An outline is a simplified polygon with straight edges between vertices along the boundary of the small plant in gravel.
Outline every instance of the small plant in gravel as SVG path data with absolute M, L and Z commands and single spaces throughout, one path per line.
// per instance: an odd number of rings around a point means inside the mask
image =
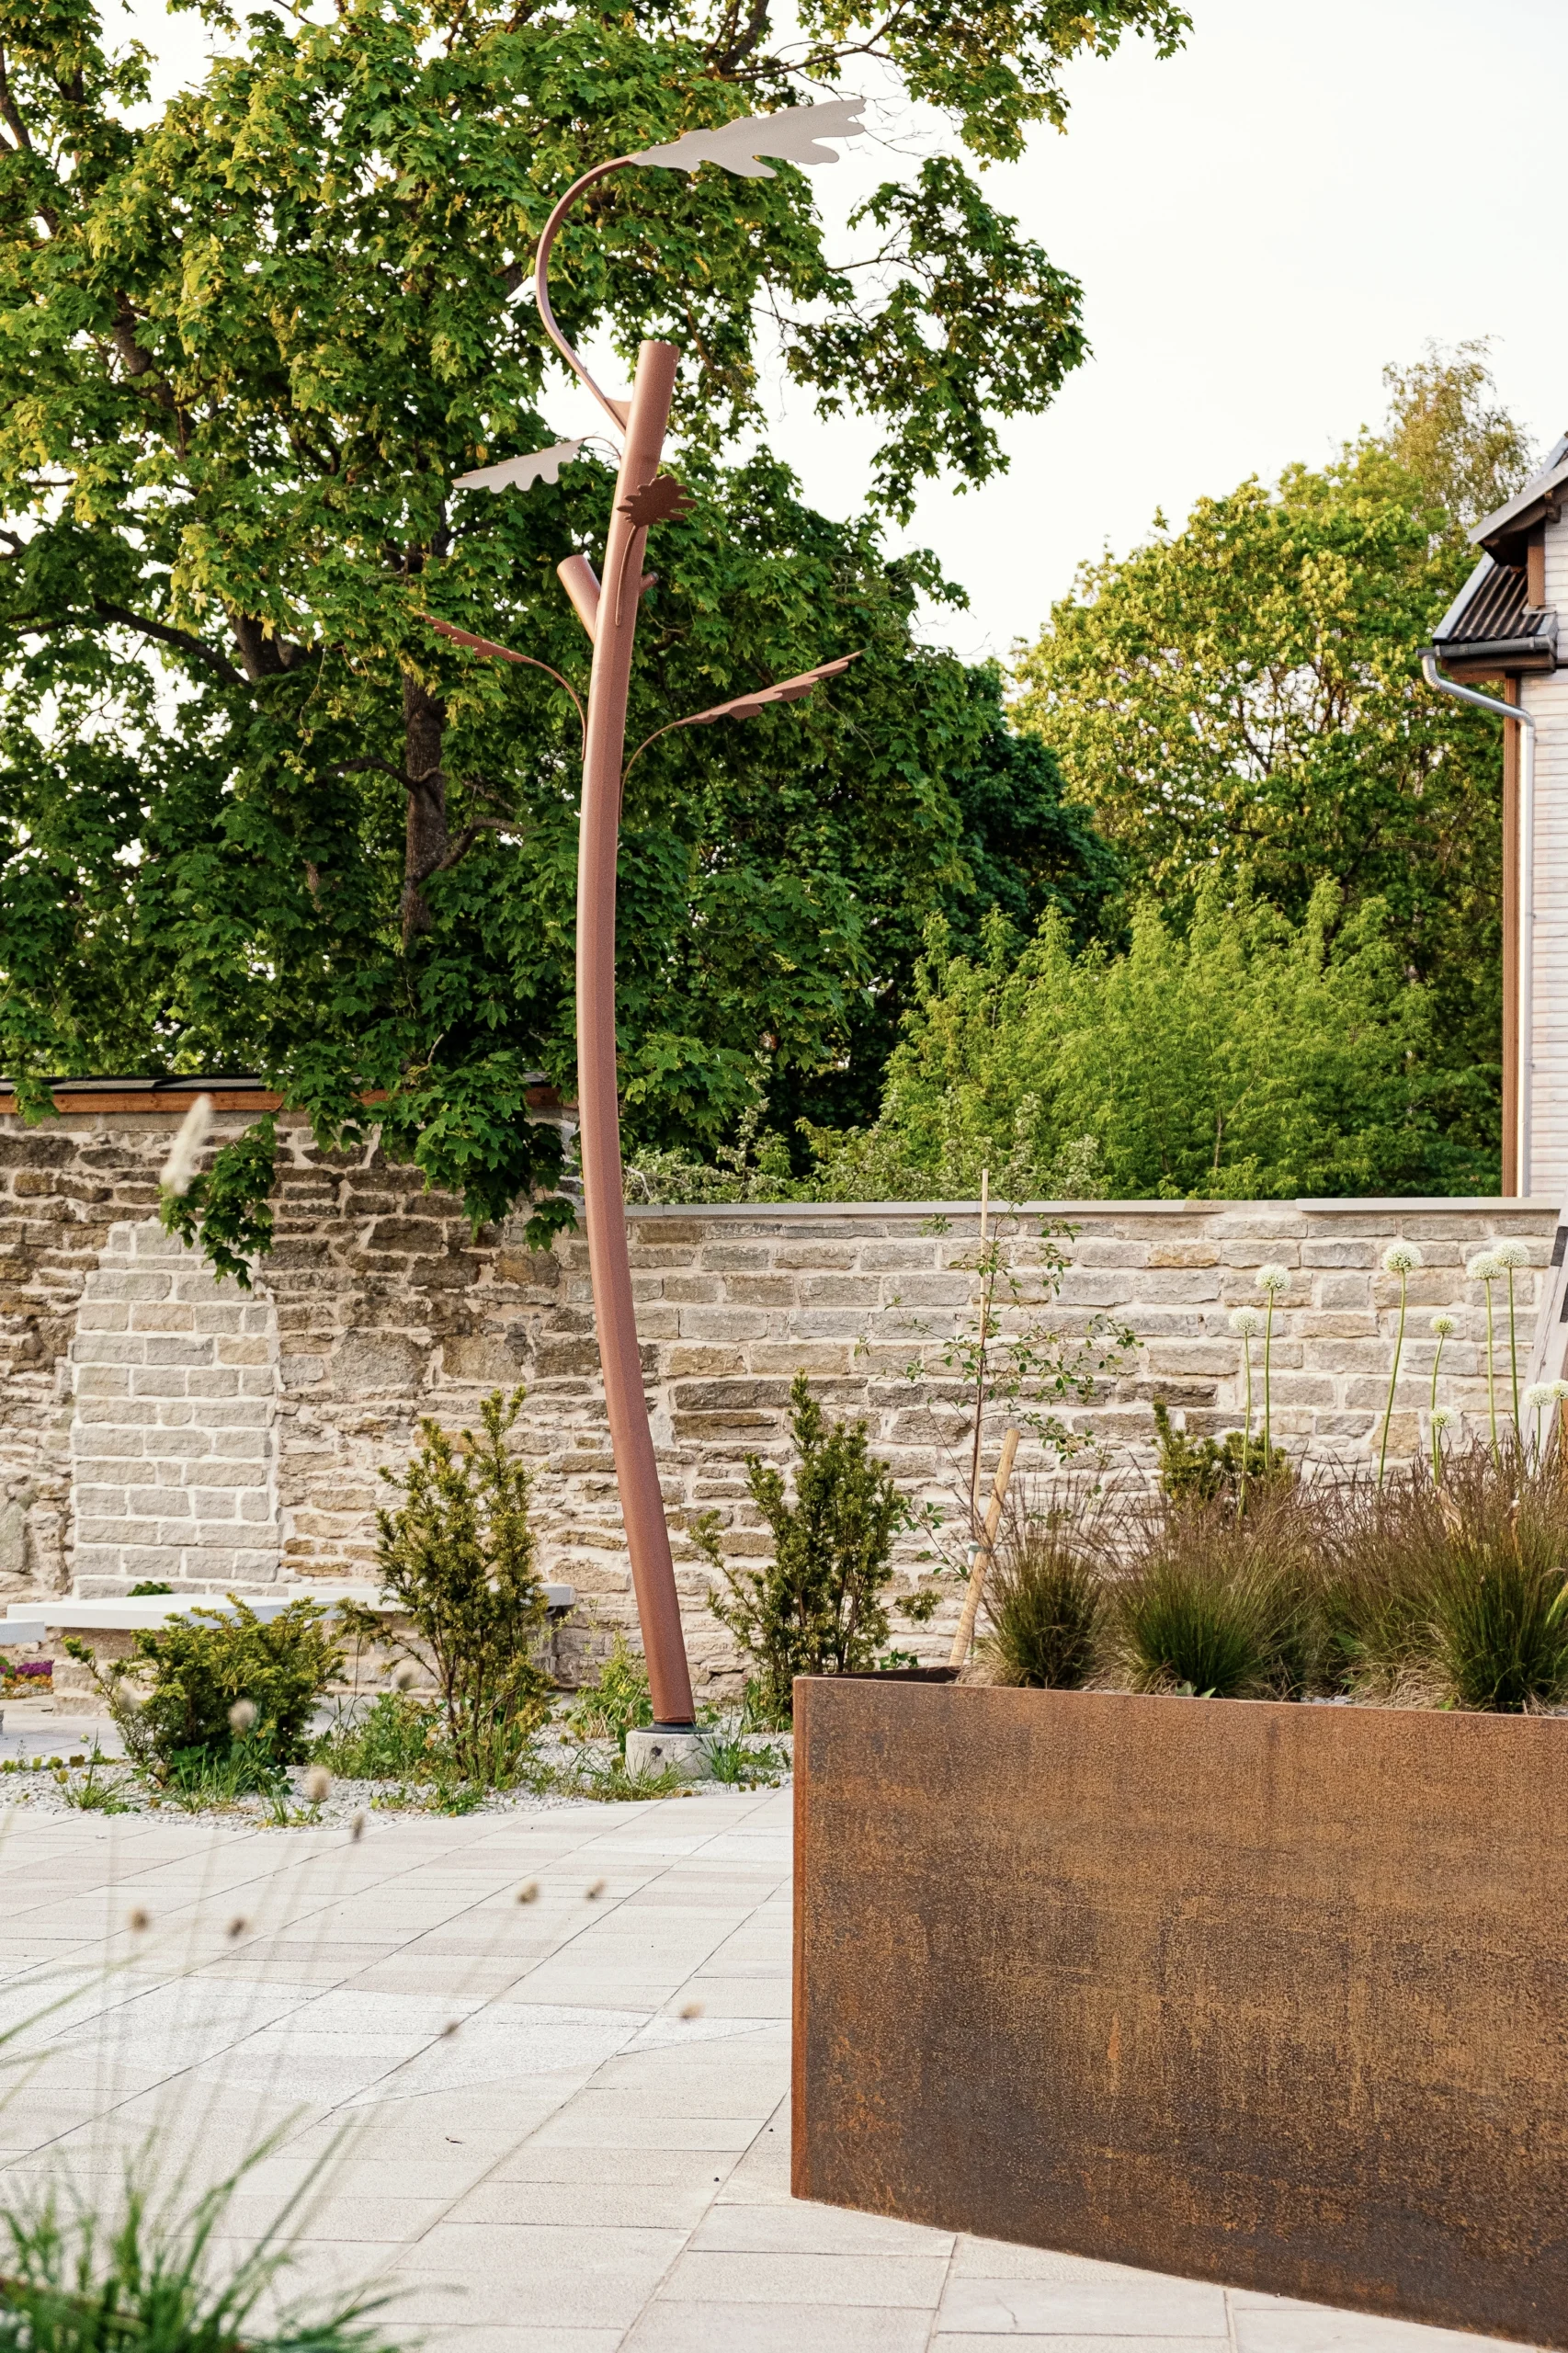
M 566 1726 L 578 1740 L 613 1740 L 623 1756 L 628 1732 L 653 1725 L 653 1718 L 646 1664 L 641 1654 L 633 1650 L 623 1633 L 616 1632 L 609 1654 L 601 1664 L 597 1683 L 585 1689 L 567 1712 Z
M 535 1571 L 527 1469 L 506 1445 L 525 1393 L 520 1387 L 509 1398 L 496 1390 L 482 1404 L 480 1434 L 464 1429 L 456 1441 L 433 1420 L 421 1420 L 418 1449 L 403 1473 L 381 1473 L 404 1498 L 399 1508 L 378 1513 L 378 1562 L 385 1597 L 411 1622 L 405 1647 L 437 1686 L 446 1742 L 460 1775 L 484 1788 L 510 1786 L 525 1767 L 529 1742 L 549 1711 L 551 1687 L 535 1654 L 547 1611 L 543 1589 Z
M 711 1518 L 691 1529 L 722 1582 L 709 1604 L 756 1667 L 747 1692 L 753 1718 L 771 1729 L 790 1723 L 794 1677 L 870 1669 L 888 1639 L 890 1623 L 884 1597 L 893 1574 L 891 1558 L 894 1539 L 915 1518 L 885 1463 L 869 1455 L 865 1425 L 828 1424 L 801 1373 L 791 1386 L 790 1426 L 795 1454 L 792 1500 L 785 1476 L 756 1456 L 747 1457 L 747 1487 L 773 1538 L 773 1557 L 762 1569 L 725 1560 Z
M 200 1790 L 215 1793 L 208 1802 L 227 1802 L 254 1790 L 270 1790 L 282 1768 L 304 1759 L 310 1717 L 323 1692 L 342 1665 L 343 1654 L 334 1628 L 319 1604 L 301 1598 L 267 1622 L 244 1600 L 231 1595 L 227 1609 L 198 1604 L 157 1628 L 135 1631 L 131 1657 L 101 1666 L 88 1645 L 75 1637 L 66 1641 L 67 1654 L 85 1667 L 119 1727 L 132 1766 L 179 1799 Z

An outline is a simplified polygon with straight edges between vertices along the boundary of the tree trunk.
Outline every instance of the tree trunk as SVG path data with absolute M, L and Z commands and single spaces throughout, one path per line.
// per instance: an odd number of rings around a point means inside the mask
M 408 780 L 404 883 L 402 900 L 402 926 L 405 947 L 415 934 L 430 930 L 432 921 L 422 884 L 445 858 L 449 847 L 444 775 L 440 765 L 446 712 L 444 703 L 429 695 L 415 676 L 403 673 L 403 690 L 405 733 L 405 774 Z

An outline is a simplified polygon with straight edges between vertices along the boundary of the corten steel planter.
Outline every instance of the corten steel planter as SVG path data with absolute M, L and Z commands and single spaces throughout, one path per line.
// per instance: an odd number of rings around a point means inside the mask
M 954 2229 L 1559 2347 L 1568 2336 L 1568 1721 L 824 1679 L 796 1684 L 795 2195 Z

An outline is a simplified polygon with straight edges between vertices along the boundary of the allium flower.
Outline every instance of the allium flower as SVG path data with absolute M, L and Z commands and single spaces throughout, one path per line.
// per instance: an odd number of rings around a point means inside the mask
M 1413 1242 L 1402 1239 L 1391 1244 L 1384 1251 L 1381 1263 L 1385 1271 L 1392 1274 L 1405 1275 L 1423 1266 L 1423 1257 L 1419 1247 Z
M 1528 1267 L 1531 1261 L 1528 1244 L 1517 1239 L 1494 1240 L 1489 1254 L 1504 1270 Z
M 1257 1288 L 1270 1299 L 1288 1290 L 1291 1280 L 1290 1270 L 1281 1264 L 1272 1263 L 1261 1267 L 1256 1277 Z
M 1256 1309 L 1247 1304 L 1233 1309 L 1228 1319 L 1231 1331 L 1244 1339 L 1258 1336 L 1264 1330 L 1265 1319 Z
M 1453 1408 L 1439 1404 L 1432 1409 L 1429 1416 L 1430 1426 L 1434 1432 L 1444 1432 L 1455 1426 L 1460 1417 Z
M 244 1736 L 254 1729 L 257 1719 L 257 1708 L 251 1699 L 242 1698 L 234 1702 L 228 1713 L 228 1721 L 233 1731 L 239 1736 Z
M 1556 1392 L 1560 1387 L 1568 1394 L 1568 1384 L 1557 1384 L 1548 1382 L 1532 1384 L 1525 1389 L 1523 1400 L 1525 1407 L 1533 1412 L 1538 1412 L 1556 1401 Z
M 1504 1266 L 1493 1251 L 1484 1251 L 1471 1258 L 1466 1267 L 1467 1277 L 1470 1280 L 1489 1283 L 1500 1278 L 1505 1271 Z
M 1446 1311 L 1439 1311 L 1430 1317 L 1429 1328 L 1433 1335 L 1439 1338 L 1445 1338 L 1452 1335 L 1457 1327 L 1455 1316 Z
M 178 1197 L 187 1194 L 198 1172 L 200 1154 L 213 1125 L 213 1107 L 210 1096 L 204 1094 L 197 1096 L 174 1138 L 159 1180 L 164 1189 Z
M 307 1802 L 312 1805 L 320 1805 L 330 1796 L 333 1785 L 332 1776 L 326 1768 L 318 1765 L 311 1768 L 304 1777 L 303 1792 Z
M 1557 1380 L 1546 1385 L 1551 1401 L 1559 1404 L 1568 1401 L 1568 1381 Z

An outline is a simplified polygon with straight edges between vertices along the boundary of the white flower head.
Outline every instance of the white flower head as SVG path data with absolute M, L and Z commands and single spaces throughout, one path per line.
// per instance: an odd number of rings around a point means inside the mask
M 1568 1399 L 1568 1381 L 1557 1380 L 1547 1385 L 1549 1394 L 1551 1401 L 1560 1404 Z
M 159 1180 L 164 1189 L 179 1198 L 188 1192 L 198 1172 L 200 1156 L 213 1124 L 213 1106 L 210 1095 L 201 1094 L 195 1098 L 174 1138 Z
M 1530 1265 L 1528 1245 L 1519 1239 L 1499 1239 L 1493 1242 L 1489 1254 L 1504 1271 L 1527 1267 Z
M 332 1776 L 325 1768 L 318 1765 L 312 1768 L 304 1777 L 303 1792 L 307 1802 L 312 1805 L 320 1805 L 330 1796 L 333 1785 Z
M 1451 1336 L 1457 1328 L 1455 1316 L 1447 1311 L 1439 1311 L 1431 1316 L 1429 1327 L 1434 1336 L 1442 1338 Z
M 247 1698 L 240 1698 L 230 1707 L 228 1718 L 232 1730 L 240 1737 L 248 1734 L 254 1728 L 257 1720 L 256 1705 Z
M 1536 1412 L 1555 1402 L 1554 1391 L 1557 1384 L 1548 1382 L 1532 1384 L 1524 1391 L 1523 1403 L 1527 1409 Z
M 1257 1287 L 1264 1294 L 1271 1299 L 1288 1290 L 1291 1280 L 1290 1269 L 1278 1263 L 1269 1263 L 1259 1268 L 1256 1279 Z
M 1452 1427 L 1460 1418 L 1453 1408 L 1440 1404 L 1432 1409 L 1429 1418 L 1432 1431 L 1441 1433 Z
M 1228 1320 L 1231 1330 L 1244 1339 L 1257 1336 L 1263 1332 L 1265 1320 L 1259 1311 L 1249 1305 L 1243 1305 L 1232 1310 Z
M 1503 1265 L 1492 1251 L 1483 1251 L 1472 1257 L 1467 1264 L 1466 1272 L 1469 1280 L 1489 1283 L 1498 1279 L 1505 1270 Z
M 1392 1274 L 1405 1275 L 1423 1266 L 1423 1257 L 1419 1247 L 1413 1242 L 1402 1239 L 1392 1243 L 1384 1251 L 1381 1263 L 1385 1271 Z

